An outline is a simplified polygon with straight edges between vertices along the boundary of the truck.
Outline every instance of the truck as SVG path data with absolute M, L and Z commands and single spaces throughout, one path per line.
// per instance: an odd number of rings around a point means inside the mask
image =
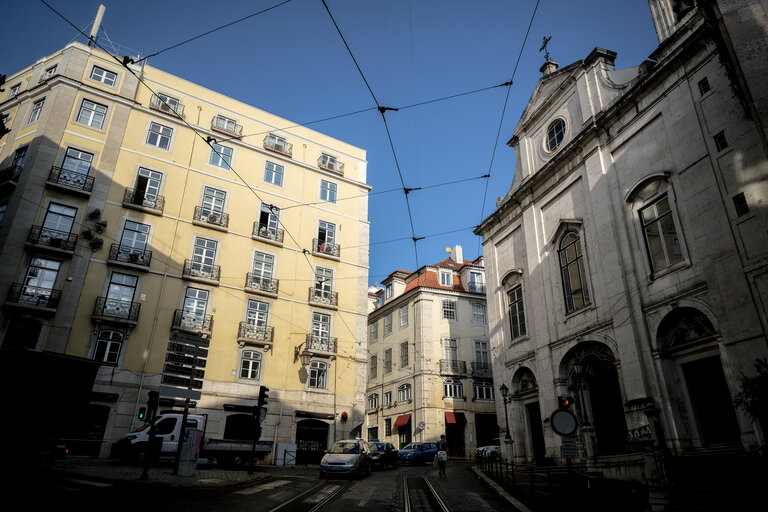
M 131 460 L 140 461 L 150 454 L 150 426 L 155 425 L 153 454 L 162 459 L 175 458 L 181 433 L 182 413 L 169 412 L 159 414 L 155 419 L 138 430 L 124 434 L 113 446 L 111 456 Z M 261 460 L 272 450 L 272 441 L 256 441 L 255 448 L 253 439 L 217 439 L 204 437 L 208 417 L 201 415 L 190 415 L 186 419 L 186 429 L 194 429 L 203 432 L 202 442 L 199 452 L 198 461 L 214 462 L 221 467 L 234 467 L 248 465 L 252 459 Z

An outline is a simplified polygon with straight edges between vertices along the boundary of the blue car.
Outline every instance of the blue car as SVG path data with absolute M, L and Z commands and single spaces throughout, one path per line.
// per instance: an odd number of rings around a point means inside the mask
M 398 462 L 401 464 L 411 464 L 415 465 L 427 463 L 432 463 L 437 451 L 437 445 L 433 442 L 417 442 L 415 443 L 411 443 L 400 449 L 398 456 Z

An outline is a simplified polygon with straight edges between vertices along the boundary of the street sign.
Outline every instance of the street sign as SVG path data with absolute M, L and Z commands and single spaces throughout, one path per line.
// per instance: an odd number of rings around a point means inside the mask
M 561 457 L 569 459 L 572 458 L 578 458 L 579 454 L 575 438 L 569 437 L 562 437 L 561 453 Z
M 173 397 L 178 398 L 182 398 L 186 399 L 197 400 L 201 399 L 201 393 L 200 391 L 185 389 L 174 387 L 161 385 L 159 391 L 161 395 Z M 178 407 L 183 407 L 186 405 L 183 403 Z M 165 381 L 165 375 L 164 378 Z
M 172 363 L 168 363 L 164 365 L 163 373 L 171 373 L 179 375 L 183 375 L 191 377 L 200 378 L 204 378 L 204 371 L 192 367 L 184 366 Z
M 192 344 L 203 347 L 209 347 L 210 343 L 210 339 L 201 337 L 202 335 L 189 334 L 187 334 L 176 330 L 172 331 L 169 340 L 174 341 Z
M 171 352 L 168 352 L 166 355 L 165 361 L 171 363 L 175 363 L 183 365 L 204 368 L 206 365 L 206 360 L 187 356 L 183 354 Z
M 203 358 L 208 356 L 208 350 L 206 349 L 195 346 L 171 341 L 168 345 L 168 352 L 175 352 Z
M 159 400 L 159 405 L 162 407 L 183 408 L 187 405 L 185 400 L 179 400 L 172 398 L 162 398 L 162 396 Z M 189 407 L 192 408 L 196 408 L 197 404 L 196 401 L 190 400 Z M 192 391 L 192 393 L 201 393 L 196 391 Z M 183 391 L 189 391 L 188 389 Z
M 576 417 L 573 413 L 566 409 L 557 409 L 550 415 L 550 425 L 555 433 L 563 437 L 571 436 L 575 433 L 578 427 L 578 422 Z
M 173 386 L 177 386 L 185 388 L 189 388 L 190 384 L 190 379 L 185 377 L 180 377 L 172 375 L 162 375 L 161 380 L 162 384 L 167 384 Z M 192 379 L 192 389 L 202 389 L 204 383 L 200 380 Z M 197 397 L 198 399 L 201 397 Z
M 425 423 L 424 421 L 420 421 L 417 426 L 418 429 L 420 430 L 424 430 L 425 428 Z

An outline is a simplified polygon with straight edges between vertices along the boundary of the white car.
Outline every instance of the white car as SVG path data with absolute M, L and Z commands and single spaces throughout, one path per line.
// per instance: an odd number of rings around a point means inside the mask
M 476 451 L 476 456 L 482 458 L 487 458 L 491 460 L 497 460 L 501 458 L 501 450 L 499 445 L 490 445 L 486 446 L 478 447 Z

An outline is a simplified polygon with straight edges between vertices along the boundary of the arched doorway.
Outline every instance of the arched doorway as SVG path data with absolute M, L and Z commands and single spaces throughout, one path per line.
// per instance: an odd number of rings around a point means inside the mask
M 512 385 L 513 398 L 522 405 L 524 421 L 525 440 L 524 445 L 526 458 L 541 462 L 546 456 L 546 450 L 543 429 L 542 416 L 540 410 L 538 383 L 532 371 L 527 368 L 521 368 L 513 377 Z
M 296 458 L 296 464 L 319 464 L 324 452 L 327 448 L 328 434 L 329 426 L 322 421 L 313 419 L 302 420 L 297 423 L 296 438 L 297 449 Z
M 575 412 L 577 416 L 582 435 L 590 433 L 593 443 L 587 440 L 588 455 L 607 455 L 621 453 L 627 451 L 627 425 L 617 367 L 617 363 L 611 351 L 603 344 L 596 342 L 584 342 L 574 348 L 569 356 L 569 369 L 568 388 L 574 399 Z
M 721 443 L 735 443 L 740 441 L 740 430 L 719 353 L 719 336 L 712 323 L 706 315 L 697 309 L 689 307 L 680 307 L 674 309 L 663 318 L 657 331 L 657 336 L 661 354 L 670 364 L 666 365 L 666 371 L 674 373 L 669 376 L 673 382 L 679 382 L 683 386 L 671 386 L 671 390 L 678 402 L 686 404 L 684 424 L 695 425 L 689 433 L 695 444 L 706 445 Z

